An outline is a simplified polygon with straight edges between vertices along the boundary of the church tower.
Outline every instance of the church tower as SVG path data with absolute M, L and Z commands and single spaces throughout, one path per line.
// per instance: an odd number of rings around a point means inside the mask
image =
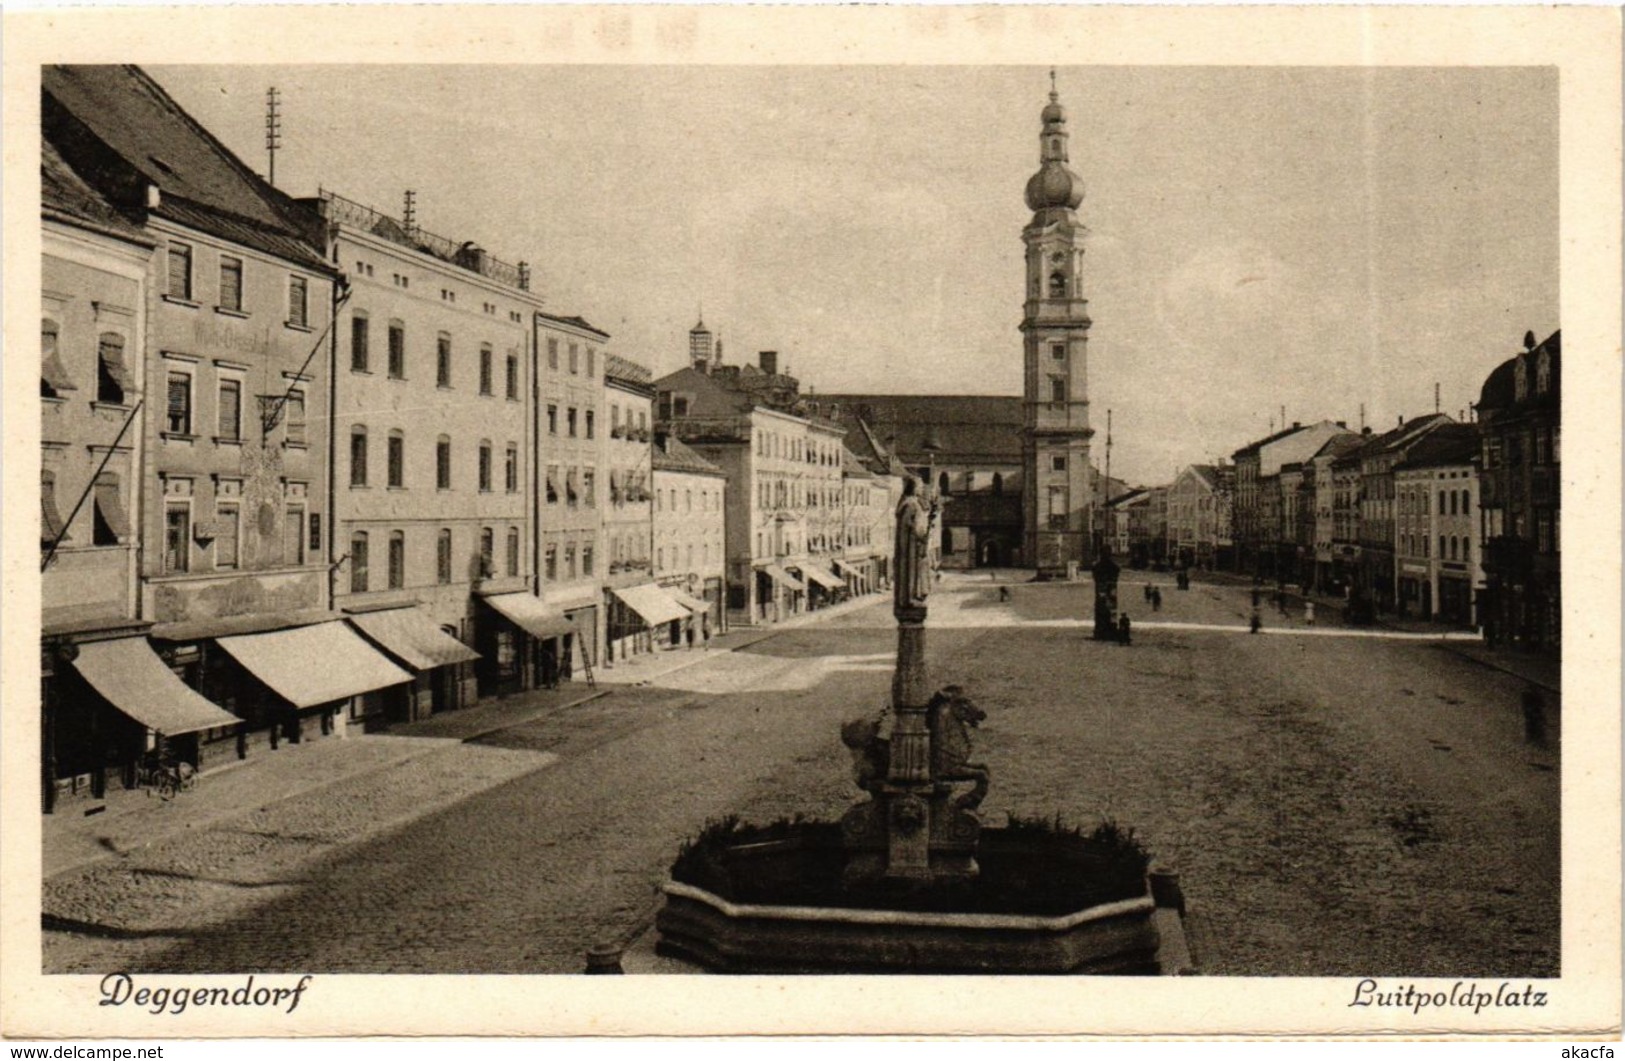
M 1027 563 L 1037 567 L 1040 578 L 1064 576 L 1071 560 L 1086 568 L 1095 560 L 1094 526 L 1096 502 L 1091 464 L 1087 369 L 1088 312 L 1083 289 L 1084 227 L 1074 214 L 1084 197 L 1083 181 L 1068 166 L 1068 131 L 1051 70 L 1052 89 L 1042 115 L 1040 167 L 1027 183 L 1025 199 L 1034 214 L 1022 233 L 1026 249 L 1026 293 L 1021 331 L 1024 337 L 1024 553 Z

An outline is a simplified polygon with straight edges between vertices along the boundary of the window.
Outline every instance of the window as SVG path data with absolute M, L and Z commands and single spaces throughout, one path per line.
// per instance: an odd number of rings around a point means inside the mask
M 1051 391 L 1051 403 L 1063 403 L 1067 402 L 1066 381 L 1064 377 L 1054 376 L 1050 377 Z
M 289 276 L 289 304 L 288 323 L 301 328 L 309 326 L 308 305 L 308 282 L 303 276 Z
M 285 517 L 286 540 L 285 545 L 285 562 L 291 565 L 301 565 L 305 563 L 304 509 L 300 507 L 292 507 L 287 510 Z
M 450 335 L 441 332 L 437 338 L 437 386 L 447 388 L 451 387 L 451 360 L 452 352 Z
M 1065 343 L 1052 343 L 1050 348 L 1052 359 L 1058 361 L 1065 361 L 1067 349 Z
M 576 546 L 573 544 L 567 544 L 564 549 L 564 558 L 565 580 L 573 580 L 576 578 Z
M 478 466 L 478 489 L 482 492 L 490 492 L 492 488 L 492 447 L 489 441 L 482 440 L 479 445 Z
M 567 408 L 567 433 L 569 437 L 577 437 L 577 409 L 573 407 Z
M 284 413 L 287 443 L 295 445 L 304 445 L 306 441 L 306 409 L 304 392 L 296 388 L 289 391 L 285 400 Z
M 551 338 L 547 340 L 548 363 L 548 367 L 553 370 L 559 369 L 559 344 L 557 339 Z
M 120 493 L 120 484 L 117 474 L 109 472 L 100 472 L 93 483 L 94 500 L 93 507 L 93 535 L 92 544 L 98 546 L 113 546 L 129 539 L 130 529 Z
M 1065 275 L 1059 271 L 1051 274 L 1049 281 L 1049 293 L 1051 298 L 1060 298 L 1065 297 L 1067 283 Z
M 168 392 L 166 430 L 171 434 L 190 435 L 192 426 L 191 375 L 185 372 L 169 371 L 168 376 Z
M 404 324 L 399 321 L 391 321 L 388 327 L 388 377 L 398 379 L 405 379 L 405 351 Z
M 516 355 L 510 354 L 506 358 L 506 398 L 516 401 L 519 397 L 519 363 Z
M 588 346 L 586 350 L 585 375 L 591 378 L 594 374 L 595 368 L 595 348 Z
M 1065 525 L 1067 504 L 1066 488 L 1059 486 L 1051 486 L 1048 491 L 1048 517 L 1051 527 L 1061 527 Z
M 232 257 L 222 256 L 220 260 L 220 272 L 218 306 L 222 309 L 241 312 L 242 308 L 242 287 L 243 267 L 241 259 Z
M 591 577 L 594 572 L 594 546 L 591 544 L 583 544 L 581 548 L 581 564 L 583 577 Z
M 98 340 L 98 369 L 97 402 L 124 405 L 127 392 L 134 388 L 124 358 L 124 337 L 116 333 L 102 333 Z
M 586 507 L 596 507 L 595 482 L 595 469 L 588 468 L 583 471 L 583 493 Z
M 509 443 L 506 450 L 505 463 L 505 488 L 508 493 L 517 493 L 519 476 L 518 463 L 518 448 L 516 444 Z
M 551 504 L 559 501 L 558 484 L 558 465 L 548 465 L 546 472 L 546 501 Z
M 685 396 L 678 396 L 673 399 L 672 411 L 674 416 L 679 418 L 686 417 L 688 413 L 689 399 Z
M 449 437 L 442 435 L 436 442 L 436 479 L 437 489 L 446 490 L 451 489 L 451 443 Z
M 579 354 L 578 345 L 571 342 L 568 346 L 568 360 L 569 372 L 572 374 L 577 374 L 579 369 Z
M 452 583 L 452 531 L 448 528 L 443 528 L 438 532 L 436 558 L 438 583 L 443 585 Z
M 352 535 L 350 547 L 350 569 L 351 573 L 350 588 L 351 593 L 365 593 L 368 587 L 368 534 L 364 531 L 356 531 Z
M 404 484 L 404 440 L 402 432 L 398 430 L 391 430 L 387 440 L 387 485 L 392 488 L 402 488 Z
M 240 510 L 237 505 L 217 505 L 214 546 L 215 552 L 215 568 L 220 569 L 232 569 L 238 566 L 239 546 Z
M 638 430 L 641 432 L 647 432 L 647 410 L 639 410 L 638 415 Z
M 594 432 L 595 414 L 594 410 L 589 409 L 585 411 L 585 436 L 588 440 L 594 438 Z
M 1051 465 L 1053 471 L 1065 471 L 1067 467 L 1067 458 L 1063 455 L 1056 455 L 1052 457 Z
M 481 344 L 479 356 L 479 394 L 488 396 L 492 394 L 493 380 L 493 352 L 490 344 Z
M 351 324 L 351 363 L 352 371 L 361 372 L 369 372 L 369 318 L 364 314 L 358 312 L 352 315 Z
M 42 514 L 41 537 L 42 543 L 70 540 L 56 504 L 55 493 L 55 473 L 47 470 L 41 470 L 41 494 Z
M 492 528 L 487 527 L 481 529 L 479 558 L 480 566 L 480 578 L 491 578 L 494 574 L 494 532 Z
M 165 518 L 165 538 L 164 573 L 183 573 L 189 570 L 190 516 L 190 506 L 185 504 L 171 504 L 166 507 Z
M 189 245 L 177 242 L 171 242 L 168 247 L 167 256 L 168 284 L 167 293 L 171 298 L 187 301 L 192 300 L 192 251 Z
M 41 385 L 41 396 L 45 398 L 58 398 L 61 391 L 76 389 L 59 357 L 59 329 L 57 321 L 42 318 L 41 344 L 42 356 Z
M 555 436 L 558 434 L 558 408 L 556 404 L 548 404 L 547 410 L 548 434 Z
M 656 549 L 656 556 L 655 569 L 657 573 L 665 570 L 665 558 L 664 548 L 662 547 Z
M 352 428 L 350 440 L 350 486 L 355 487 L 365 487 L 367 483 L 367 435 L 365 426 L 357 425 Z
M 546 579 L 550 581 L 556 581 L 558 569 L 558 552 L 556 544 L 548 544 L 545 549 L 544 558 Z
M 615 404 L 611 404 L 610 409 L 612 415 L 611 426 L 611 437 L 614 438 L 620 437 L 620 407 Z
M 520 536 L 518 528 L 510 527 L 507 534 L 506 549 L 506 572 L 510 577 L 519 575 L 520 557 Z
M 222 440 L 241 440 L 241 381 L 234 379 L 222 379 L 219 384 L 218 407 L 218 435 Z
M 389 589 L 402 589 L 404 585 L 405 550 L 404 531 L 393 531 L 389 539 L 387 565 L 387 583 Z

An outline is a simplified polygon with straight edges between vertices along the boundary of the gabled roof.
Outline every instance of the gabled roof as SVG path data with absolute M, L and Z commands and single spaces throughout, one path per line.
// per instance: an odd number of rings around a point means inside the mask
M 1480 432 L 1476 424 L 1449 423 L 1440 426 L 1430 432 L 1412 447 L 1404 460 L 1396 468 L 1425 468 L 1466 464 L 1478 457 L 1480 452 Z
M 725 476 L 723 469 L 706 459 L 675 436 L 663 435 L 659 444 L 653 447 L 651 460 L 653 470 L 717 476 Z
M 645 386 L 651 385 L 652 372 L 645 366 L 618 354 L 606 352 L 604 356 L 603 371 L 606 380 L 617 380 Z
M 659 392 L 681 393 L 689 396 L 688 417 L 695 418 L 739 416 L 749 413 L 755 404 L 750 396 L 723 385 L 704 372 L 689 366 L 654 380 L 652 385 Z
M 592 325 L 583 318 L 578 316 L 559 316 L 537 311 L 537 317 L 558 324 L 566 325 L 595 334 L 606 340 L 610 338 L 610 334 Z
M 941 447 L 933 457 L 936 464 L 977 463 L 1022 463 L 1022 398 L 1006 396 L 910 396 L 821 393 L 810 398 L 819 404 L 820 412 L 850 428 L 860 421 L 867 425 L 877 440 L 908 464 L 926 463 L 930 455 L 923 444 L 932 432 Z
M 874 474 L 867 468 L 862 460 L 847 447 L 843 445 L 841 451 L 843 476 L 854 478 L 873 478 Z
M 1205 464 L 1193 464 L 1186 467 L 1199 478 L 1211 489 L 1217 490 L 1219 486 L 1219 474 L 1216 466 Z
M 41 203 L 43 217 L 96 231 L 143 247 L 153 247 L 157 243 L 130 223 L 103 197 L 93 189 L 73 170 L 49 141 L 42 143 L 41 170 Z
M 1289 436 L 1305 428 L 1300 424 L 1279 431 L 1250 443 L 1232 454 L 1232 459 L 1235 460 L 1255 454 L 1264 446 Z
M 331 275 L 337 272 L 317 249 L 319 218 L 264 181 L 188 114 L 146 72 L 132 65 L 45 66 L 42 71 L 42 124 L 45 134 L 92 187 L 134 216 L 144 211 Z M 147 203 L 146 187 L 158 188 L 157 205 Z
M 1315 460 L 1325 457 L 1340 458 L 1363 444 L 1364 436 L 1354 432 L 1347 432 L 1330 437 L 1310 459 Z

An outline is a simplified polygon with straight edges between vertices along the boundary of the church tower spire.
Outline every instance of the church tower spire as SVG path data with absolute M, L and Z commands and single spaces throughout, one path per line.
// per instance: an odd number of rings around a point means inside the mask
M 1067 121 L 1052 71 L 1049 102 L 1041 112 L 1039 168 L 1027 182 L 1024 201 L 1033 214 L 1022 235 L 1026 248 L 1026 297 L 1021 327 L 1024 338 L 1024 475 L 1023 491 L 1026 562 L 1037 567 L 1041 578 L 1065 575 L 1069 564 L 1092 565 L 1096 552 L 1095 522 L 1097 506 L 1090 457 L 1089 407 L 1087 385 L 1087 334 L 1091 325 L 1082 280 L 1085 228 L 1074 213 L 1085 198 L 1082 179 L 1070 167 Z

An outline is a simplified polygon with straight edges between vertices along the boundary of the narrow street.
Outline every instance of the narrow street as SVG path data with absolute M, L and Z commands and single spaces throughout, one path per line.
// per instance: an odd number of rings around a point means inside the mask
M 1199 583 L 1188 593 L 1165 588 L 1162 612 L 1140 614 L 1137 583 L 1123 586 L 1138 623 L 1132 647 L 1088 639 L 1088 585 L 1018 585 L 1004 602 L 990 583 L 950 578 L 933 597 L 928 648 L 933 683 L 959 682 L 987 711 L 976 754 L 993 772 L 985 816 L 1047 814 L 1088 826 L 1106 816 L 1135 829 L 1157 861 L 1181 872 L 1208 974 L 1542 976 L 1558 973 L 1559 785 L 1555 696 L 1549 747 L 1526 745 L 1517 705 L 1522 682 L 1425 641 L 1335 636 L 1252 636 L 1231 628 L 1248 606 L 1244 588 Z M 888 597 L 784 632 L 653 680 L 462 743 L 407 737 L 354 738 L 433 744 L 400 766 L 295 796 L 46 881 L 45 912 L 93 931 L 46 931 L 46 971 L 579 972 L 586 947 L 636 932 L 654 911 L 658 886 L 679 845 L 710 819 L 732 814 L 760 822 L 787 815 L 836 816 L 856 797 L 838 723 L 886 703 L 894 637 Z

